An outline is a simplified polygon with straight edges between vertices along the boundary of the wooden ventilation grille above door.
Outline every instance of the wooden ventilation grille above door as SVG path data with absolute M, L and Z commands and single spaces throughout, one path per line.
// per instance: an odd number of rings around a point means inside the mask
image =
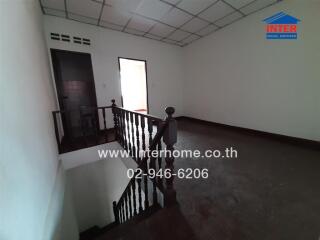
M 70 35 L 65 34 L 53 33 L 51 31 L 50 36 L 52 40 L 68 42 L 83 45 L 91 45 L 91 40 L 87 38 L 77 37 L 79 36 L 73 36 L 71 42 L 71 38 Z

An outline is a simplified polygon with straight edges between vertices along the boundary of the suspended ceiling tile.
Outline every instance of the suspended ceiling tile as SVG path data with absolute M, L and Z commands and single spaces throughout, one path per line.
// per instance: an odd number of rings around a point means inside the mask
M 200 37 L 196 35 L 192 34 L 190 36 L 183 40 L 182 39 L 182 43 L 187 44 L 188 44 L 199 39 L 200 39 Z
M 103 6 L 103 0 L 40 0 L 45 14 L 61 17 L 66 17 L 76 21 L 93 25 L 97 25 L 101 10 L 103 10 L 99 24 L 99 26 L 122 32 L 123 28 L 125 32 L 136 35 L 163 41 L 170 44 L 184 46 L 196 40 L 201 36 L 205 36 L 235 21 L 241 19 L 242 14 L 234 9 L 235 7 L 245 14 L 249 14 L 262 9 L 279 1 L 280 0 L 106 0 Z M 205 8 L 199 15 L 199 18 L 193 15 Z M 67 7 L 65 12 L 65 3 Z
M 161 41 L 171 44 L 175 44 L 175 45 L 179 44 L 177 41 L 169 39 L 165 39 Z
M 105 6 L 102 13 L 101 20 L 115 24 L 120 25 L 126 25 L 130 18 L 131 19 L 132 17 L 134 15 L 126 11 L 121 11 L 112 7 Z
M 238 12 L 235 12 L 215 22 L 215 24 L 219 26 L 220 27 L 226 26 L 227 25 L 243 17 L 243 15 Z
M 229 14 L 234 11 L 234 9 L 228 5 L 221 1 L 218 1 L 218 2 L 200 14 L 199 16 L 211 22 L 213 22 Z
M 105 3 L 107 5 L 111 6 L 115 9 L 117 9 L 121 11 L 134 12 L 138 9 L 140 5 L 143 1 L 144 0 L 106 0 Z M 98 0 L 101 1 L 103 0 Z
M 197 32 L 197 34 L 202 35 L 200 36 L 205 36 L 210 34 L 218 29 L 219 28 L 214 25 L 211 24 L 206 27 Z
M 145 35 L 146 37 L 157 40 L 161 40 L 163 38 L 161 36 L 157 36 L 149 33 Z
M 172 33 L 172 34 L 168 36 L 168 39 L 178 41 L 180 41 L 182 40 L 191 34 L 180 30 L 176 30 L 176 31 Z
M 169 4 L 176 5 L 183 0 L 159 0 L 161 1 Z
M 179 27 L 183 24 L 190 20 L 192 17 L 192 15 L 186 13 L 176 8 L 174 8 L 163 17 L 161 21 L 175 27 Z
M 277 0 L 256 0 L 250 4 L 240 9 L 243 13 L 248 14 L 249 14 L 264 8 L 277 2 Z
M 137 9 L 136 12 L 137 13 L 144 16 L 154 19 L 158 20 L 162 18 L 167 12 L 169 12 L 172 7 L 172 6 L 158 0 L 143 0 Z
M 81 22 L 90 24 L 95 25 L 98 23 L 98 19 L 89 18 L 87 17 L 75 14 L 69 13 L 68 16 L 68 18 Z
M 144 35 L 144 32 L 134 29 L 128 28 L 127 27 L 124 31 L 124 32 L 140 36 Z
M 146 32 L 147 31 L 155 24 L 156 24 L 156 22 L 152 20 L 148 19 L 145 18 L 137 15 L 135 15 L 130 21 L 127 27 L 135 29 Z
M 102 6 L 102 4 L 89 0 L 66 0 L 67 10 L 67 11 L 71 13 L 93 18 L 98 19 L 99 17 Z
M 176 29 L 161 23 L 157 23 L 150 31 L 150 33 L 155 35 L 164 37 L 167 36 L 167 35 L 175 30 Z
M 199 13 L 208 7 L 212 4 L 218 0 L 182 0 L 177 6 L 180 8 L 185 10 L 195 15 Z
M 118 25 L 103 21 L 100 21 L 100 26 L 110 29 L 120 31 L 122 31 L 123 27 L 123 26 Z
M 42 5 L 47 8 L 57 9 L 58 10 L 63 10 L 64 12 L 65 8 L 64 0 L 41 0 Z
M 65 11 L 57 10 L 56 9 L 44 8 L 45 15 L 46 14 L 51 15 L 59 17 L 66 17 L 66 15 Z
M 238 9 L 256 0 L 224 0 L 228 3 L 234 7 Z
M 194 32 L 198 31 L 208 25 L 208 23 L 198 18 L 193 18 L 192 20 L 188 22 L 180 28 L 182 29 L 190 32 Z

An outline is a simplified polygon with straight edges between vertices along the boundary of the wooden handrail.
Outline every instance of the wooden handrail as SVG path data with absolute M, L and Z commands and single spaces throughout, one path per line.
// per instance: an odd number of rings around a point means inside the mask
M 52 114 L 57 144 L 59 153 L 62 153 L 100 144 L 110 141 L 112 141 L 112 136 L 114 135 L 112 132 L 113 127 L 109 128 L 107 126 L 107 109 L 111 110 L 113 106 L 112 105 L 108 106 L 102 106 L 98 107 L 84 106 L 83 108 L 68 110 L 58 110 L 52 111 Z M 80 128 L 81 134 L 74 134 L 68 131 L 69 130 L 68 126 L 63 125 L 68 122 L 63 120 L 65 120 L 72 116 L 79 116 L 80 113 Z M 89 120 L 85 118 L 85 111 L 91 111 L 95 117 L 92 117 L 90 124 L 94 126 L 89 129 L 86 124 Z
M 148 114 L 141 113 L 136 111 L 129 110 L 122 107 L 116 106 L 115 107 L 116 109 L 120 109 L 126 112 L 130 112 L 136 115 L 137 115 L 153 120 L 157 122 L 159 122 L 164 121 L 161 118 Z
M 73 109 L 71 110 L 58 110 L 52 111 L 53 114 L 62 113 L 73 112 L 77 112 L 81 110 L 79 109 Z M 104 106 L 98 107 L 84 106 L 88 109 L 105 109 L 112 108 L 112 106 Z

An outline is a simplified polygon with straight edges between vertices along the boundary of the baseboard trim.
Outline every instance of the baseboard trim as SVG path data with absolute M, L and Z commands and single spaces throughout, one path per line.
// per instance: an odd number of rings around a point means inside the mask
M 310 148 L 317 150 L 320 150 L 320 142 L 318 141 L 301 138 L 300 138 L 273 133 L 258 130 L 241 127 L 235 126 L 219 123 L 208 121 L 186 116 L 180 116 L 175 118 L 177 120 L 186 120 L 210 126 L 213 126 L 228 129 L 242 133 L 269 138 L 283 142 L 297 145 Z

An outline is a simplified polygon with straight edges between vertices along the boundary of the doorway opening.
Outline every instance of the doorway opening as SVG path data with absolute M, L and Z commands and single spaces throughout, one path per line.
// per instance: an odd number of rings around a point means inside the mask
M 123 107 L 129 110 L 135 111 L 143 113 L 148 113 L 148 101 L 147 82 L 147 78 L 146 61 L 142 60 L 123 58 L 119 58 L 120 77 L 121 85 L 122 103 Z

